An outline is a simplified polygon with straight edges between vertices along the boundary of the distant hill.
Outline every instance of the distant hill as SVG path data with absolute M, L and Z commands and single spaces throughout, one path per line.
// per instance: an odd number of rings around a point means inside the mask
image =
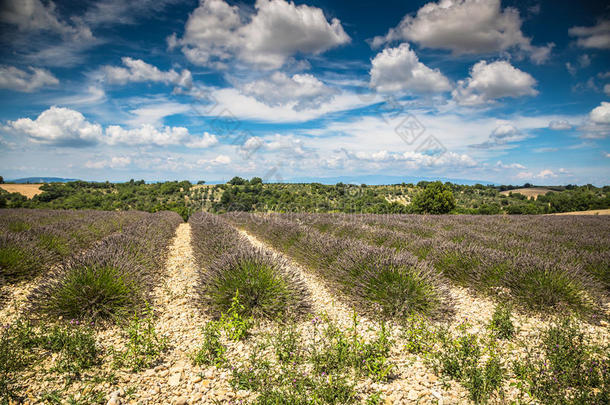
M 79 179 L 74 179 L 54 177 L 28 177 L 24 178 L 9 180 L 5 180 L 8 182 L 22 184 L 29 183 L 33 184 L 42 183 L 64 183 L 73 181 L 77 181 Z

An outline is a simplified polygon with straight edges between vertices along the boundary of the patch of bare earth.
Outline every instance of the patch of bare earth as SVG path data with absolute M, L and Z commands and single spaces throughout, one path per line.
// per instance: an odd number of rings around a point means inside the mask
M 551 215 L 610 215 L 610 209 L 602 209 L 598 210 L 579 211 L 567 212 L 550 214 Z
M 43 191 L 39 189 L 42 184 L 1 184 L 0 187 L 1 188 L 10 193 L 16 192 L 25 196 L 29 199 L 33 198 L 34 196 L 42 193 Z
M 543 195 L 553 190 L 545 188 L 535 187 L 530 188 L 525 188 L 509 190 L 503 191 L 499 193 L 502 195 L 517 194 L 521 194 L 525 196 L 529 199 L 533 199 L 536 200 L 539 195 Z

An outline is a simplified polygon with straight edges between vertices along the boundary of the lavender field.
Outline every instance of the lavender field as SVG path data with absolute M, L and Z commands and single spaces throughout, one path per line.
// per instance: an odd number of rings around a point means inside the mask
M 600 404 L 610 402 L 610 218 L 602 216 L 534 216 L 398 215 L 195 213 L 186 223 L 177 213 L 27 210 L 0 210 L 0 402 L 9 403 L 193 404 L 210 403 L 304 404 L 475 403 Z

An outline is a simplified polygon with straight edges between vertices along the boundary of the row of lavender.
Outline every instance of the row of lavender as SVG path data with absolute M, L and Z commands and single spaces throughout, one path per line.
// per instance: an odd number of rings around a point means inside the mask
M 341 238 L 361 241 L 367 244 L 391 248 L 400 253 L 409 252 L 430 263 L 441 273 L 456 282 L 486 293 L 505 292 L 525 307 L 540 310 L 552 307 L 568 307 L 579 312 L 589 312 L 607 301 L 608 279 L 610 260 L 610 219 L 603 217 L 537 217 L 425 216 L 396 216 L 309 214 L 285 215 L 271 214 L 265 220 L 291 224 L 295 227 L 328 234 Z
M 284 319 L 302 315 L 309 311 L 310 303 L 307 291 L 302 281 L 284 260 L 274 256 L 271 252 L 255 247 L 241 234 L 221 217 L 200 211 L 188 220 L 191 226 L 193 251 L 199 270 L 200 280 L 199 284 L 200 300 L 203 309 L 216 317 L 228 311 L 237 294 L 243 315 L 272 319 Z
M 183 221 L 179 214 L 165 211 L 153 214 L 142 213 L 137 221 L 123 226 L 121 230 L 103 238 L 90 249 L 67 258 L 56 266 L 45 279 L 30 295 L 31 314 L 46 318 L 56 318 L 98 321 L 121 321 L 127 315 L 142 308 L 150 299 L 152 289 L 160 279 L 170 243 L 176 228 Z
M 428 262 L 420 260 L 409 252 L 398 253 L 387 247 L 375 247 L 355 239 L 338 237 L 319 232 L 304 223 L 298 223 L 280 215 L 261 215 L 241 213 L 231 213 L 224 216 L 236 226 L 245 228 L 316 272 L 328 285 L 345 299 L 350 300 L 360 311 L 374 315 L 401 316 L 417 313 L 432 315 L 445 314 L 450 307 L 446 286 L 442 276 L 438 274 Z
M 39 210 L 27 209 L 2 209 L 0 213 L 0 278 L 12 281 L 22 278 L 30 278 L 76 252 L 89 248 L 97 241 L 104 237 L 120 230 L 145 218 L 148 214 L 136 211 L 124 212 Z

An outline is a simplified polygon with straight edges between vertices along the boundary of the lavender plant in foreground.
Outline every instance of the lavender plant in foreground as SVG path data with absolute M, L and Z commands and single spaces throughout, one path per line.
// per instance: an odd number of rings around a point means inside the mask
M 289 267 L 286 262 L 276 257 L 272 253 L 254 247 L 232 226 L 216 215 L 201 212 L 191 216 L 189 223 L 191 223 L 193 251 L 200 270 L 200 295 L 203 306 L 215 316 L 219 316 L 230 308 L 234 296 L 239 293 L 239 301 L 242 307 L 242 315 L 273 319 L 283 319 L 297 317 L 309 311 L 309 296 L 303 283 L 294 270 Z
M 121 233 L 113 234 L 103 239 L 93 248 L 81 254 L 77 254 L 62 262 L 49 276 L 48 280 L 34 290 L 30 296 L 31 312 L 36 317 L 60 317 L 67 319 L 111 321 L 121 321 L 129 313 L 142 308 L 147 301 L 164 264 L 169 244 L 177 226 L 183 220 L 178 214 L 171 212 L 162 212 L 153 214 L 147 214 L 138 222 L 125 227 Z

